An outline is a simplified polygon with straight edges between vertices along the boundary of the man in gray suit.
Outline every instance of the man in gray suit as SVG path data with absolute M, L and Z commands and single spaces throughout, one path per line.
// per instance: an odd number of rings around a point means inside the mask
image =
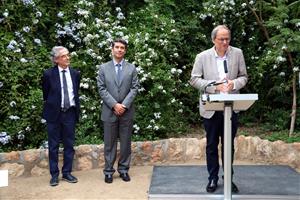
M 98 73 L 97 82 L 101 99 L 103 100 L 101 117 L 104 127 L 104 147 L 105 167 L 103 171 L 105 176 L 105 183 L 113 183 L 113 175 L 115 171 L 114 166 L 117 153 L 117 142 L 119 137 L 120 143 L 120 156 L 117 169 L 123 181 L 130 182 L 130 177 L 128 173 L 131 159 L 131 138 L 133 127 L 134 107 L 133 102 L 138 90 L 139 84 L 135 66 L 125 61 L 124 58 L 127 48 L 127 42 L 122 39 L 115 39 L 112 44 L 112 52 L 113 60 L 101 65 Z
M 191 75 L 190 84 L 202 93 L 208 92 L 209 93 L 239 93 L 239 90 L 245 86 L 247 82 L 247 73 L 243 54 L 241 49 L 236 48 L 229 45 L 231 38 L 231 31 L 224 25 L 219 25 L 212 30 L 211 38 L 214 45 L 213 47 L 200 53 L 196 57 Z M 222 111 L 206 111 L 200 95 L 200 114 L 203 119 L 207 142 L 206 149 L 207 169 L 209 174 L 207 187 L 206 188 L 207 192 L 213 192 L 217 189 L 218 183 L 219 162 L 218 151 L 219 137 L 221 137 L 222 149 L 222 164 L 223 162 L 223 153 L 224 141 L 223 137 L 224 131 L 224 117 Z M 232 117 L 232 146 L 237 131 L 238 122 L 237 113 L 233 112 Z M 239 192 L 237 187 L 232 181 L 232 191 L 235 193 Z M 222 83 L 214 86 L 208 86 L 213 82 Z M 234 145 L 232 147 L 232 157 L 234 153 Z

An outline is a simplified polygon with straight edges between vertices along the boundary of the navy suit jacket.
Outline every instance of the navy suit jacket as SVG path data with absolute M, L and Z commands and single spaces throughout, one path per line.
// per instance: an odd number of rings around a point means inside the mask
M 58 66 L 55 66 L 51 68 L 44 71 L 42 78 L 43 101 L 44 101 L 42 118 L 43 117 L 47 122 L 57 122 L 59 118 L 59 115 L 61 111 L 61 86 L 59 73 Z M 76 107 L 76 121 L 80 120 L 79 119 L 80 106 L 79 99 L 79 94 L 78 94 L 80 82 L 80 72 L 76 70 L 69 67 L 71 78 L 72 79 L 74 95 Z

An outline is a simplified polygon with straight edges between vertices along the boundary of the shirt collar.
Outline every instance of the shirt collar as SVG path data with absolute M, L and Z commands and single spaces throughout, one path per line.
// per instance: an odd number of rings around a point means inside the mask
M 121 66 L 123 66 L 124 60 L 123 58 L 120 63 L 118 63 L 113 59 L 114 66 L 118 65 L 116 64 L 121 64 Z
M 215 57 L 215 58 L 222 59 L 226 59 L 227 58 L 230 47 L 230 45 L 226 51 L 224 56 L 222 57 L 219 56 L 216 51 L 215 47 L 214 45 L 213 49 Z
M 64 70 L 67 72 L 69 72 L 69 67 L 68 67 L 64 69 L 62 67 L 58 66 L 59 72 L 62 72 Z

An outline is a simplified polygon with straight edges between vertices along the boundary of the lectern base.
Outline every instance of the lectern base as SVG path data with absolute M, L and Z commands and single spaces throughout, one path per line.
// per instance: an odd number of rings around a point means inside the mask
M 242 165 L 240 166 L 234 166 L 234 176 L 233 180 L 239 188 L 240 192 L 232 195 L 232 199 L 258 200 L 269 200 L 267 199 L 284 200 L 299 200 L 300 194 L 300 174 L 291 168 L 287 166 L 262 165 L 258 166 L 257 165 L 249 166 Z M 206 186 L 208 182 L 206 166 L 154 166 L 153 173 L 149 193 L 149 200 L 183 200 L 187 199 L 192 200 L 215 200 L 224 199 L 223 193 L 224 191 L 223 179 L 219 178 L 219 186 L 215 193 L 210 194 L 206 192 Z

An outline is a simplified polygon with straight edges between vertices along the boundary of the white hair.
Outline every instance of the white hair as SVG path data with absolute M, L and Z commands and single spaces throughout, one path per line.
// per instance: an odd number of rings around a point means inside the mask
M 60 56 L 62 51 L 64 51 L 64 50 L 69 52 L 67 48 L 62 46 L 54 46 L 51 51 L 50 56 L 51 54 L 51 58 L 50 58 L 53 64 L 56 64 L 55 59 Z

